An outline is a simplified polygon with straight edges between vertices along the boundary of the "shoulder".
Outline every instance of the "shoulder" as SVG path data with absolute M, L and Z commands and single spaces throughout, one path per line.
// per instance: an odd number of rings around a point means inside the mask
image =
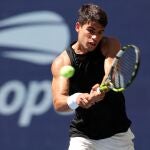
M 62 67 L 66 65 L 71 65 L 71 63 L 68 55 L 65 49 L 64 51 L 53 60 L 51 67 L 51 71 L 53 75 L 57 74 L 61 68 Z
M 120 50 L 121 46 L 120 41 L 115 37 L 104 37 L 102 40 L 102 52 L 105 56 L 106 57 L 114 57 L 119 50 Z

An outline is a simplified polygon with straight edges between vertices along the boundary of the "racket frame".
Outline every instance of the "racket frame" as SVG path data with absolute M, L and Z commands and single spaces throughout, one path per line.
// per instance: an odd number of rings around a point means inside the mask
M 121 92 L 125 90 L 132 82 L 135 78 L 139 69 L 140 61 L 140 49 L 136 46 L 132 44 L 128 45 L 125 46 L 121 48 L 123 49 L 120 49 L 116 55 L 116 56 L 113 61 L 112 64 L 111 68 L 109 72 L 108 76 L 104 82 L 104 84 L 103 82 L 100 86 L 100 92 L 110 89 L 116 92 Z M 136 56 L 134 68 L 134 70 L 131 76 L 131 78 L 128 82 L 124 88 L 116 88 L 113 84 L 111 80 L 111 77 L 113 73 L 113 71 L 117 64 L 119 60 L 128 49 L 129 48 L 133 48 L 135 50 Z

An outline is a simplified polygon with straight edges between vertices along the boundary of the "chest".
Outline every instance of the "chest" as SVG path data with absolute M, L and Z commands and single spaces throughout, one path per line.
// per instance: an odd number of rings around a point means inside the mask
M 71 86 L 76 88 L 78 91 L 80 88 L 80 91 L 85 92 L 90 91 L 92 86 L 97 83 L 100 83 L 103 78 L 104 74 L 104 57 L 97 53 L 91 53 L 87 55 L 79 55 L 75 54 L 73 58 L 73 65 L 75 69 L 75 73 L 73 77 L 73 78 L 70 79 Z

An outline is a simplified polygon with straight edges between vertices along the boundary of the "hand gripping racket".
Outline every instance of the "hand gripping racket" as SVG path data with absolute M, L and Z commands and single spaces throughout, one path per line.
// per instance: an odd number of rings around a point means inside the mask
M 114 59 L 109 73 L 107 77 L 103 83 L 102 85 L 101 83 L 99 90 L 100 92 L 104 91 L 108 89 L 110 89 L 116 92 L 121 92 L 125 90 L 134 80 L 137 74 L 139 68 L 140 62 L 140 51 L 138 47 L 134 45 L 127 45 L 123 47 L 122 48 L 122 49 L 118 51 L 115 58 Z

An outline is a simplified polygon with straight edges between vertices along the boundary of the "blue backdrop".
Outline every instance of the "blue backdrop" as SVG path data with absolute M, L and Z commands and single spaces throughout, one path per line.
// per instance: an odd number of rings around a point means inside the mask
M 136 135 L 135 144 L 136 150 L 146 150 L 150 149 L 150 98 L 149 94 L 150 74 L 150 68 L 148 64 L 150 53 L 149 49 L 148 38 L 150 23 L 149 15 L 150 13 L 150 0 L 139 1 L 141 0 L 95 0 L 91 1 L 81 0 L 76 1 L 64 0 L 57 0 L 53 1 L 47 0 L 42 1 L 32 0 L 1 0 L 0 9 L 0 149 L 5 150 L 66 150 L 68 145 L 68 129 L 72 114 L 62 113 L 56 113 L 52 105 L 51 84 L 51 75 L 50 68 L 52 60 L 62 51 L 68 46 L 70 42 L 76 39 L 76 34 L 74 28 L 77 15 L 77 11 L 81 4 L 89 2 L 94 2 L 101 5 L 105 9 L 108 14 L 109 19 L 109 23 L 106 29 L 106 35 L 115 36 L 119 38 L 122 44 L 134 44 L 140 47 L 141 51 L 141 65 L 139 73 L 133 85 L 125 92 L 127 109 L 128 114 L 132 121 L 132 129 Z

